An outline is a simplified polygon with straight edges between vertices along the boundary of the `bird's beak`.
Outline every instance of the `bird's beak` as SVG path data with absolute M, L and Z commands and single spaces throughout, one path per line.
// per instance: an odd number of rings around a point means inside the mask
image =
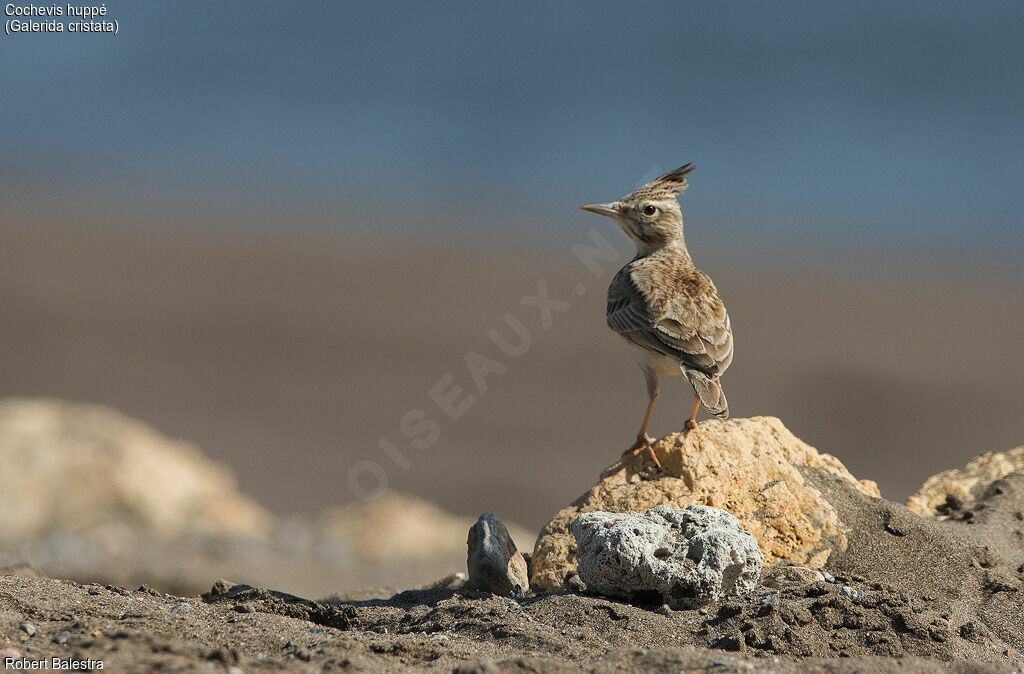
M 619 212 L 615 207 L 617 203 L 596 204 L 589 204 L 579 207 L 583 210 L 605 216 L 614 218 L 618 218 Z

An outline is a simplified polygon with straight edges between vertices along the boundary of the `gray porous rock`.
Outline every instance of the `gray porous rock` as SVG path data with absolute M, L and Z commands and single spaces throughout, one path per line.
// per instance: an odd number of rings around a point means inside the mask
M 468 588 L 487 591 L 499 595 L 521 598 L 529 591 L 528 568 L 526 561 L 516 546 L 503 522 L 491 513 L 483 513 L 470 529 L 467 542 L 468 546 L 467 564 L 469 576 Z
M 589 591 L 610 596 L 644 599 L 677 607 L 695 607 L 724 597 L 751 593 L 756 586 L 763 564 L 763 557 L 754 538 L 731 513 L 709 506 L 691 505 L 681 510 L 658 505 L 644 513 L 587 512 L 571 521 L 570 529 L 577 541 L 579 574 Z

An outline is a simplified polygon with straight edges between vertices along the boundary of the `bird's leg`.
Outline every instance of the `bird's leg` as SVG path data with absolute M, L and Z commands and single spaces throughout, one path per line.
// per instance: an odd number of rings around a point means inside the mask
M 654 452 L 652 446 L 654 439 L 647 435 L 647 429 L 650 419 L 655 401 L 659 394 L 658 382 L 656 373 L 645 368 L 644 370 L 649 397 L 649 401 L 641 427 L 637 435 L 636 443 L 625 453 L 630 453 L 641 447 L 646 447 L 649 456 L 656 466 L 661 470 L 661 464 Z
M 650 398 L 642 425 L 637 435 L 636 443 L 627 451 L 632 451 L 644 446 L 650 446 L 655 439 L 647 435 L 646 431 L 652 411 L 656 396 Z
M 698 395 L 694 391 L 694 405 L 689 419 L 686 421 L 684 426 L 686 430 L 693 430 L 697 425 L 695 420 L 701 404 L 701 401 Z

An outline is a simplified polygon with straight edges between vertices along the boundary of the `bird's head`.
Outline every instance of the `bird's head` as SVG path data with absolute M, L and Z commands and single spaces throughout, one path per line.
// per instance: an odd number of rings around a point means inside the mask
M 683 234 L 683 223 L 679 204 L 676 195 L 688 187 L 686 176 L 696 168 L 692 162 L 661 176 L 614 202 L 582 205 L 584 210 L 613 218 L 635 243 L 639 253 L 645 253 L 681 241 Z

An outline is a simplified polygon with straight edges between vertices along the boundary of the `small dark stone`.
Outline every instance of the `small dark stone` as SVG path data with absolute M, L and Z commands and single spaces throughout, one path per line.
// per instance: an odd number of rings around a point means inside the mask
M 528 567 L 524 557 L 517 549 L 504 523 L 492 513 L 483 513 L 470 529 L 467 541 L 468 552 L 467 561 L 470 588 L 490 592 L 502 596 L 523 597 L 529 592 Z
M 218 579 L 214 583 L 209 591 L 201 595 L 204 600 L 208 600 L 211 598 L 225 594 L 236 584 L 230 581 L 222 579 Z
M 730 651 L 738 651 L 742 650 L 745 644 L 744 640 L 737 634 L 722 634 L 708 640 L 709 647 Z
M 716 615 L 716 621 L 722 621 L 734 617 L 742 613 L 743 608 L 741 604 L 735 603 L 726 603 L 720 607 Z
M 63 630 L 56 635 L 53 639 L 53 643 L 60 644 L 66 644 L 69 640 L 71 635 L 69 631 Z

